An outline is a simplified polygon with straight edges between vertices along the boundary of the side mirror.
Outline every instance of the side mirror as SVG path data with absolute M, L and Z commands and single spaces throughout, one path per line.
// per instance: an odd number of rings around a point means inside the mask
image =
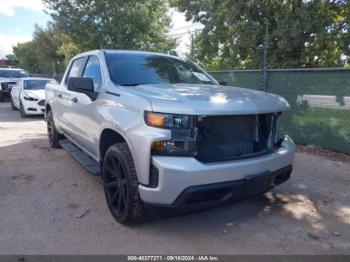
M 94 86 L 92 78 L 82 77 L 70 77 L 68 80 L 67 86 L 68 90 L 75 92 L 83 93 L 87 95 L 90 99 L 94 100 L 97 98 L 97 94 L 94 90 Z
M 219 81 L 219 84 L 225 86 L 227 86 L 229 84 L 225 81 Z

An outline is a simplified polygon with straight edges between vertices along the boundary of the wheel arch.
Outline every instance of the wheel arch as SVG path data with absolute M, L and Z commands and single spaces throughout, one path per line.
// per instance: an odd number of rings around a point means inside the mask
M 47 112 L 51 110 L 51 108 L 50 104 L 47 103 L 45 106 L 45 117 L 47 113 Z
M 103 161 L 105 155 L 109 147 L 113 145 L 114 144 L 124 142 L 130 147 L 127 141 L 125 138 L 123 138 L 125 137 L 115 130 L 110 128 L 107 128 L 103 129 L 100 135 L 99 144 L 99 155 L 100 161 Z

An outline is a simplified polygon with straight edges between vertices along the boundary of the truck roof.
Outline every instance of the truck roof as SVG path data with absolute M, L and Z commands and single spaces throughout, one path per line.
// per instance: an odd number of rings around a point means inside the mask
M 55 80 L 53 78 L 49 78 L 39 77 L 24 77 L 26 78 L 21 78 L 21 80 Z
M 0 68 L 0 71 L 26 71 L 24 69 L 18 68 Z
M 73 59 L 83 56 L 95 54 L 100 53 L 105 53 L 110 54 L 114 53 L 127 54 L 131 54 L 138 55 L 136 54 L 149 55 L 155 55 L 171 57 L 173 58 L 180 59 L 179 57 L 168 54 L 156 52 L 146 51 L 129 50 L 111 49 L 102 49 L 98 50 L 95 50 L 87 51 L 83 53 L 81 53 L 75 56 Z

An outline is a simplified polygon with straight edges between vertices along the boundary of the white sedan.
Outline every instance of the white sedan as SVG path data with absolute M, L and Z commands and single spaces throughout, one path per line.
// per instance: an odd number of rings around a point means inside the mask
M 46 84 L 50 82 L 53 83 L 57 83 L 56 80 L 47 78 L 23 78 L 18 80 L 16 84 L 11 91 L 11 106 L 13 110 L 19 109 L 20 113 L 22 117 L 26 117 L 28 115 L 37 115 L 44 114 L 45 110 L 45 88 Z

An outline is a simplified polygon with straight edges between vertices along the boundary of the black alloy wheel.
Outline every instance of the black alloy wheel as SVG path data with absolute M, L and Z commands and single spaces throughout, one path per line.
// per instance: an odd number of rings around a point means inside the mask
M 113 216 L 119 223 L 128 224 L 136 223 L 142 221 L 146 218 L 146 214 L 143 203 L 139 195 L 138 186 L 139 184 L 133 160 L 129 148 L 126 143 L 119 143 L 111 146 L 107 151 L 104 158 L 102 171 L 104 190 L 107 204 Z
M 47 130 L 49 143 L 51 147 L 56 148 L 60 148 L 59 140 L 62 139 L 62 135 L 57 132 L 59 131 L 56 130 L 51 110 L 50 109 L 47 113 Z
M 119 216 L 121 216 L 125 210 L 128 204 L 126 172 L 123 166 L 116 156 L 110 155 L 106 161 L 105 177 L 105 181 L 106 195 L 111 206 L 113 213 Z

